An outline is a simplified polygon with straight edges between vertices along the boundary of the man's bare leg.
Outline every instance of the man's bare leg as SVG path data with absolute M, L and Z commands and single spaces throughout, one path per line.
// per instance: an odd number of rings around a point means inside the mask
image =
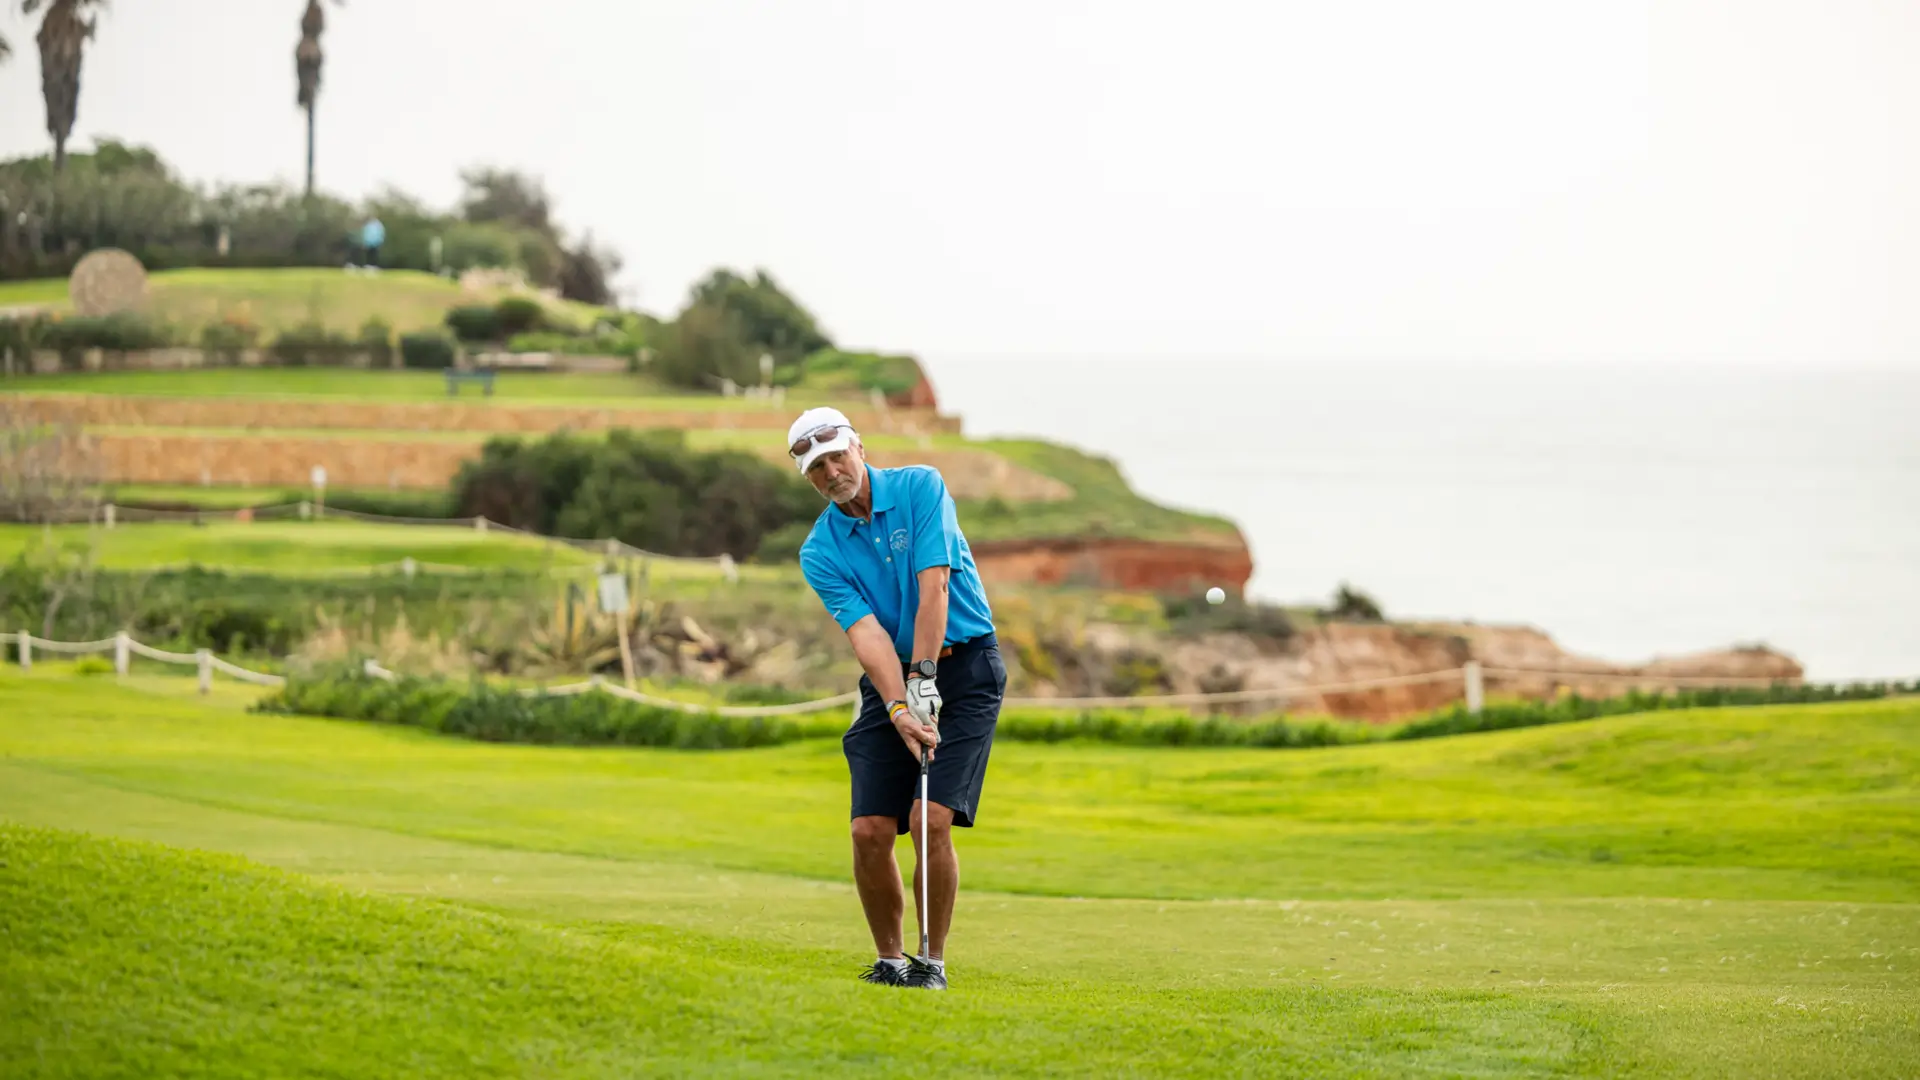
M 857 890 L 880 958 L 903 959 L 902 938 L 903 899 L 902 882 L 894 853 L 898 821 L 893 816 L 866 816 L 853 818 L 851 827 L 854 855 L 854 873 Z
M 933 908 L 929 948 L 932 959 L 942 959 L 956 901 L 958 878 L 957 854 L 952 843 L 953 810 L 943 805 L 933 802 L 928 824 L 928 843 L 932 849 L 931 866 L 933 872 L 928 890 L 930 903 Z M 916 848 L 914 891 L 917 913 L 921 891 L 921 875 L 929 865 L 928 857 L 918 851 L 921 835 L 920 816 L 923 806 L 917 799 L 912 810 L 910 833 Z

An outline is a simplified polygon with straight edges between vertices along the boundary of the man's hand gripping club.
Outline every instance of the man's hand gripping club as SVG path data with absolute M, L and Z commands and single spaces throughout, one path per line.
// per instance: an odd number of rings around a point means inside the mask
M 910 752 L 918 759 L 922 756 L 922 747 L 928 762 L 932 760 L 933 752 L 939 741 L 938 720 L 943 702 L 935 679 L 914 676 L 906 680 L 904 708 L 895 710 L 890 717 Z

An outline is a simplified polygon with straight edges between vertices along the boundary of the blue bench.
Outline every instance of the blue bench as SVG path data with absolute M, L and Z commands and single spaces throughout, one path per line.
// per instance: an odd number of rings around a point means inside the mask
M 449 396 L 458 396 L 460 383 L 479 382 L 483 387 L 484 395 L 489 396 L 493 395 L 495 372 L 491 369 L 482 369 L 463 371 L 450 368 L 445 371 L 448 392 Z

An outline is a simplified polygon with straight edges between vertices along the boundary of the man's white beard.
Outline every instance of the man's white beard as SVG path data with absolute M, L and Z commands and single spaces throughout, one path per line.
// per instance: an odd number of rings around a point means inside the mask
M 830 488 L 829 499 L 835 503 L 842 506 L 858 497 L 863 487 L 863 477 L 864 469 L 853 477 L 850 484 L 846 487 L 844 497 Z

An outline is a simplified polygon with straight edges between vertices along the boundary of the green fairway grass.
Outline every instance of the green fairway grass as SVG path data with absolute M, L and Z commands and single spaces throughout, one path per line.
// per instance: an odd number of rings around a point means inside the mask
M 0 562 L 46 540 L 95 544 L 97 564 L 107 568 L 134 569 L 189 563 L 212 567 L 291 575 L 396 563 L 409 556 L 423 562 L 480 569 L 511 568 L 536 571 L 555 566 L 587 568 L 599 561 L 595 555 L 543 539 L 454 526 L 407 526 L 326 520 L 304 521 L 217 522 L 200 525 L 181 523 L 132 523 L 108 529 L 78 525 L 53 528 L 0 524 Z
M 270 268 L 248 269 L 195 268 L 154 272 L 149 278 L 148 311 L 155 317 L 193 329 L 224 318 L 242 318 L 271 333 L 312 321 L 351 335 L 369 318 L 380 317 L 401 333 L 441 326 L 447 311 L 462 304 L 493 303 L 505 292 L 467 293 L 455 282 L 417 271 L 389 270 L 376 275 L 350 274 L 339 268 Z M 66 279 L 0 282 L 0 307 L 44 303 L 62 311 L 71 309 Z M 549 303 L 558 316 L 585 327 L 602 315 L 602 309 L 568 300 Z
M 966 883 L 950 955 L 956 988 L 935 1004 L 850 980 L 869 950 L 846 873 L 845 766 L 831 741 L 744 752 L 546 750 L 452 742 L 409 730 L 248 714 L 160 689 L 45 671 L 0 674 L 0 820 L 244 856 L 259 864 L 19 830 L 0 841 L 0 918 L 19 949 L 0 959 L 0 998 L 28 1003 L 0 1021 L 0 1056 L 36 1064 L 26 1074 L 351 1074 L 353 1061 L 404 1061 L 412 1075 L 824 1075 L 909 1072 L 925 1047 L 949 1075 L 1712 1076 L 1905 1076 L 1920 1065 L 1920 705 L 1904 701 L 1658 714 L 1421 743 L 1288 752 L 997 746 L 978 829 L 959 834 Z

